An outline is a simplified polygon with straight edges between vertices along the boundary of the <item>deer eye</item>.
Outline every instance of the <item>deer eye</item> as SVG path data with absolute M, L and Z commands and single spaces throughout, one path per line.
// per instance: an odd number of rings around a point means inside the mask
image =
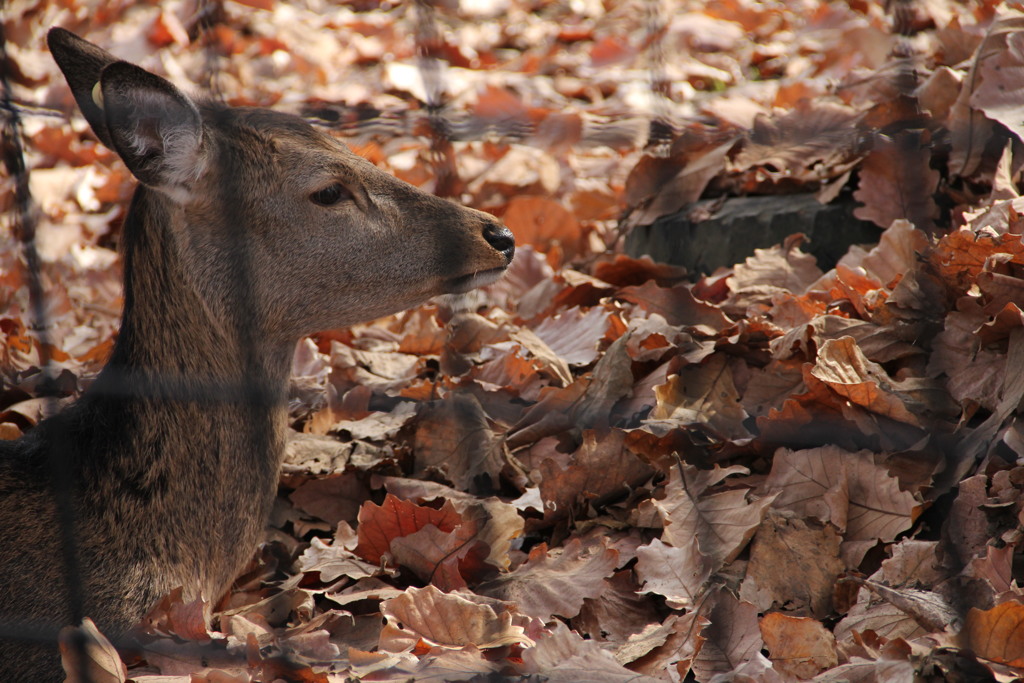
M 351 198 L 350 194 L 341 184 L 335 183 L 311 194 L 310 197 L 311 201 L 322 206 L 332 206 L 344 200 Z

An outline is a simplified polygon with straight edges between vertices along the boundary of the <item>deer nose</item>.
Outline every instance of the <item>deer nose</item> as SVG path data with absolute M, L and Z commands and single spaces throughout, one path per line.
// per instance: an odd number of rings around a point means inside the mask
M 503 255 L 506 261 L 506 264 L 510 264 L 513 258 L 515 250 L 515 240 L 511 231 L 504 226 L 496 223 L 488 223 L 483 230 L 483 237 L 492 247 Z

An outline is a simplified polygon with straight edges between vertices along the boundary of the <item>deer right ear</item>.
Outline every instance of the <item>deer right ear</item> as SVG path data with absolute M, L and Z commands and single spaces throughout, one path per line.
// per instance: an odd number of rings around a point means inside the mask
M 169 82 L 134 65 L 120 60 L 98 47 L 63 29 L 54 28 L 47 34 L 50 50 L 65 76 L 80 108 L 93 130 L 103 143 L 117 152 L 132 173 L 143 183 L 167 194 L 179 201 L 187 200 L 194 182 L 203 171 L 201 115 L 193 102 Z
M 114 62 L 103 69 L 100 79 L 101 106 L 105 115 L 106 127 L 115 149 L 132 172 L 140 181 L 181 201 L 186 198 L 203 170 L 202 142 L 203 130 L 201 115 L 194 102 L 167 81 L 127 62 Z

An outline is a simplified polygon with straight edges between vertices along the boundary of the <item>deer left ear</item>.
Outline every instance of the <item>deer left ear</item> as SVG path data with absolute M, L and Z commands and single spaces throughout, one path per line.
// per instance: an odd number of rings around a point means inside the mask
M 195 104 L 184 94 L 167 81 L 128 62 L 115 62 L 105 67 L 100 76 L 99 86 L 92 97 L 103 110 L 108 134 L 115 149 L 133 174 L 143 183 L 182 201 L 189 195 L 192 187 L 203 171 L 202 141 L 203 131 L 201 115 Z

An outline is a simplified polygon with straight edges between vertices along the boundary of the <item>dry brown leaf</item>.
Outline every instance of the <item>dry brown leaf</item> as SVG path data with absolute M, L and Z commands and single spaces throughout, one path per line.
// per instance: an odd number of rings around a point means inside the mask
M 365 500 L 369 493 L 367 486 L 351 473 L 344 474 L 306 481 L 292 492 L 289 497 L 293 504 L 302 511 L 315 516 L 335 526 L 341 521 L 355 522 L 359 509 L 358 501 Z
M 775 511 L 769 511 L 753 539 L 749 562 L 740 592 L 741 598 L 755 604 L 762 613 L 774 607 L 800 613 L 809 613 L 817 619 L 825 618 L 833 612 L 832 604 L 836 578 L 841 574 L 844 568 L 839 556 L 841 537 L 831 525 L 810 524 L 800 519 L 786 517 Z
M 1024 264 L 1024 246 L 1021 235 L 1008 233 L 994 235 L 989 232 L 977 233 L 970 229 L 960 229 L 951 232 L 941 238 L 938 244 L 929 256 L 948 286 L 956 286 L 965 293 L 983 271 L 989 270 L 991 262 Z
M 928 363 L 928 374 L 935 378 L 945 373 L 947 389 L 955 401 L 966 406 L 973 402 L 989 410 L 995 410 L 999 402 L 1006 368 L 1006 355 L 982 348 L 977 333 L 988 317 L 977 301 L 963 298 L 957 303 L 961 310 L 951 312 L 946 316 L 943 329 L 933 341 L 933 350 Z
M 953 502 L 943 529 L 946 551 L 952 553 L 961 565 L 966 564 L 988 548 L 989 532 L 989 522 L 981 506 L 989 501 L 987 491 L 987 477 L 983 474 L 978 474 L 959 481 L 957 497 Z
M 517 245 L 529 244 L 541 251 L 548 251 L 555 242 L 572 254 L 576 253 L 581 243 L 581 228 L 574 215 L 556 201 L 538 196 L 519 196 L 513 197 L 501 218 L 515 235 Z
M 745 439 L 751 436 L 742 423 L 748 417 L 741 404 L 739 395 L 733 380 L 734 366 L 724 354 L 717 354 L 698 365 L 689 365 L 682 368 L 678 374 L 669 376 L 666 384 L 655 388 L 657 402 L 651 416 L 644 423 L 646 428 L 658 434 L 674 429 L 697 426 L 719 438 L 731 440 Z
M 741 398 L 741 406 L 746 413 L 754 418 L 765 415 L 772 409 L 778 410 L 789 396 L 802 393 L 804 385 L 803 381 L 802 360 L 773 359 L 766 367 L 754 369 Z
M 512 613 L 503 607 L 499 601 L 484 601 L 455 593 L 444 593 L 432 585 L 421 588 L 410 587 L 401 595 L 381 602 L 381 614 L 389 621 L 385 629 L 391 629 L 393 633 L 382 633 L 382 649 L 388 649 L 383 644 L 400 642 L 396 635 L 405 635 L 415 643 L 416 639 L 423 639 L 435 645 L 448 648 L 459 648 L 470 645 L 483 649 L 514 645 L 531 646 L 534 642 L 525 635 L 523 627 L 512 624 Z
M 1020 594 L 1020 589 L 1012 572 L 1014 548 L 1010 544 L 998 549 L 990 545 L 986 549 L 986 556 L 973 558 L 965 570 L 965 575 L 982 579 L 988 582 L 995 594 Z
M 704 638 L 700 634 L 709 623 L 708 618 L 694 611 L 685 614 L 670 616 L 659 629 L 659 637 L 665 637 L 664 643 L 647 652 L 644 656 L 630 663 L 630 668 L 635 671 L 657 677 L 664 677 L 665 674 L 678 676 L 677 680 L 685 680 L 691 669 L 694 660 L 704 643 Z M 616 653 L 621 662 L 627 659 L 625 646 Z
M 449 501 L 439 510 L 402 500 L 389 493 L 380 506 L 368 501 L 361 506 L 358 517 L 359 523 L 357 531 L 359 542 L 355 552 L 366 561 L 375 564 L 379 564 L 383 556 L 390 554 L 390 545 L 393 540 L 416 532 L 428 525 L 432 525 L 444 532 L 449 532 L 461 524 L 463 519 Z
M 650 544 L 642 546 L 637 550 L 636 574 L 643 587 L 641 593 L 654 593 L 664 596 L 668 605 L 674 609 L 683 610 L 694 610 L 705 590 L 707 582 L 712 572 L 712 565 L 708 558 L 700 553 L 696 537 L 689 544 L 678 548 L 664 544 L 658 539 L 654 539 Z
M 922 509 L 913 494 L 900 490 L 898 481 L 889 475 L 885 468 L 875 464 L 869 452 L 850 453 L 833 445 L 800 451 L 778 450 L 774 456 L 771 472 L 765 484 L 765 491 L 778 493 L 774 507 L 790 510 L 797 514 L 831 522 L 843 532 L 845 541 L 873 543 L 877 540 L 890 541 L 911 525 Z
M 984 113 L 987 117 L 1004 125 L 1020 139 L 1024 137 L 1024 123 L 1021 119 L 1020 110 L 1024 103 L 1024 88 L 1020 87 L 1024 74 L 1024 20 L 1024 14 L 1018 7 L 1004 11 L 999 19 L 992 27 L 977 56 L 978 66 L 975 76 L 981 80 L 970 95 L 970 106 Z
M 638 586 L 631 570 L 627 569 L 615 573 L 611 578 L 606 580 L 609 587 L 595 599 L 585 599 L 579 615 L 571 621 L 574 628 L 596 641 L 623 643 L 631 637 L 660 620 L 660 614 L 650 600 L 638 593 Z
M 738 141 L 738 137 L 733 131 L 722 131 L 701 127 L 694 124 L 687 127 L 679 137 L 674 140 L 667 155 L 646 155 L 632 168 L 626 182 L 625 203 L 629 210 L 629 225 L 648 225 L 661 216 L 674 213 L 686 205 L 699 199 L 712 179 L 723 173 L 727 164 L 727 156 Z
M 353 580 L 377 575 L 381 573 L 380 567 L 361 560 L 349 549 L 338 545 L 328 545 L 318 538 L 314 537 L 309 548 L 305 550 L 298 560 L 298 570 L 304 573 L 319 572 L 322 583 L 330 583 L 345 575 Z
M 860 134 L 856 126 L 861 114 L 851 107 L 835 102 L 816 98 L 801 101 L 793 110 L 774 118 L 757 116 L 748 140 L 734 158 L 729 170 L 736 172 L 757 171 L 755 179 L 766 178 L 773 182 L 790 181 L 814 182 L 841 175 L 859 159 L 858 147 Z
M 760 656 L 760 651 L 764 646 L 757 618 L 757 609 L 752 604 L 738 600 L 728 590 L 720 589 L 714 595 L 714 604 L 707 616 L 710 623 L 700 632 L 705 641 L 692 665 L 698 680 L 708 680 L 716 674 L 733 672 L 742 665 Z
M 583 639 L 560 621 L 556 621 L 550 633 L 538 638 L 536 645 L 523 651 L 522 658 L 525 670 L 542 674 L 546 681 L 553 683 L 578 683 L 583 680 L 592 683 L 656 683 L 660 679 L 630 671 L 616 661 L 612 654 L 594 641 Z
M 738 310 L 743 310 L 755 303 L 771 303 L 774 297 L 783 293 L 802 294 L 823 275 L 817 266 L 815 256 L 802 252 L 799 248 L 804 239 L 802 235 L 795 235 L 785 240 L 784 244 L 765 249 L 754 249 L 754 256 L 746 258 L 745 262 L 734 267 L 733 275 L 726 280 L 732 294 L 724 304 Z
M 766 509 L 775 498 L 774 494 L 748 501 L 749 490 L 740 489 L 711 494 L 706 491 L 709 482 L 735 471 L 716 468 L 710 479 L 690 465 L 683 465 L 684 476 L 679 474 L 678 468 L 673 468 L 664 499 L 654 502 L 666 525 L 662 536 L 675 548 L 689 549 L 693 540 L 697 540 L 699 552 L 709 559 L 711 571 L 716 571 L 739 554 L 762 522 Z
M 509 565 L 509 553 L 512 542 L 523 534 L 524 522 L 514 505 L 502 501 L 495 497 L 483 498 L 453 489 L 438 483 L 397 477 L 387 477 L 383 483 L 388 491 L 403 498 L 423 501 L 443 500 L 457 510 L 463 521 L 463 527 L 456 530 L 456 536 L 478 540 L 487 545 L 490 551 L 486 561 L 496 568 L 507 569 Z
M 802 617 L 795 617 L 773 612 L 762 618 L 760 622 L 761 633 L 770 658 L 778 669 L 801 679 L 811 678 L 823 670 L 836 666 L 839 662 L 835 638 L 818 620 Z
M 510 338 L 524 347 L 554 379 L 558 380 L 558 386 L 566 386 L 572 383 L 573 377 L 567 361 L 556 353 L 551 347 L 532 330 L 525 328 L 520 328 L 510 333 Z
M 910 221 L 898 219 L 890 222 L 880 237 L 879 243 L 867 251 L 856 245 L 852 246 L 847 254 L 840 259 L 839 263 L 849 268 L 863 268 L 871 276 L 887 287 L 891 287 L 894 282 L 916 267 L 919 255 L 925 252 L 928 245 L 928 237 Z
M 663 288 L 648 280 L 644 285 L 624 287 L 615 294 L 616 298 L 636 304 L 649 313 L 657 313 L 673 325 L 692 328 L 697 332 L 707 335 L 714 335 L 733 325 L 732 321 L 725 315 L 719 307 L 699 300 L 694 295 L 689 285 L 679 285 L 669 288 Z
M 825 341 L 819 350 L 816 362 L 810 373 L 829 386 L 841 396 L 862 407 L 895 420 L 922 427 L 921 420 L 907 408 L 911 398 L 896 391 L 897 382 L 890 378 L 881 366 L 868 360 L 852 337 L 847 336 Z
M 854 210 L 854 215 L 863 220 L 868 220 L 883 228 L 888 228 L 895 220 L 906 219 L 918 229 L 930 233 L 936 229 L 935 221 L 939 212 L 934 197 L 939 181 L 939 172 L 930 167 L 931 152 L 928 140 L 916 131 L 904 131 L 891 138 L 877 138 L 875 147 L 859 167 L 859 186 L 853 196 L 864 205 Z
M 569 365 L 584 366 L 592 363 L 600 357 L 599 349 L 610 324 L 610 312 L 601 307 L 595 307 L 585 312 L 578 307 L 574 307 L 557 315 L 547 318 L 532 328 L 533 332 L 547 344 L 549 348 Z
M 60 631 L 59 638 L 62 664 L 66 675 L 65 683 L 122 683 L 126 681 L 127 671 L 125 666 L 113 645 L 98 629 L 92 619 L 85 617 L 80 627 L 65 627 Z M 84 656 L 85 661 L 81 661 L 80 655 Z
M 476 528 L 470 525 L 461 525 L 452 531 L 444 531 L 433 525 L 428 525 L 413 533 L 393 539 L 390 545 L 391 555 L 397 564 L 410 570 L 422 580 L 448 592 L 467 587 L 467 578 L 472 579 L 480 574 L 490 550 L 485 543 L 476 537 Z
M 1024 602 L 1007 601 L 988 610 L 970 609 L 967 615 L 963 637 L 966 645 L 980 657 L 1013 667 L 1024 668 Z
M 526 562 L 511 572 L 478 587 L 476 592 L 515 604 L 519 613 L 548 622 L 555 615 L 571 619 L 579 614 L 585 599 L 598 599 L 608 587 L 605 579 L 614 572 L 618 559 L 618 552 L 603 543 L 589 542 L 585 544 L 574 538 L 561 549 L 551 551 L 542 543 L 532 549 Z
M 492 490 L 498 487 L 498 474 L 506 464 L 503 445 L 491 429 L 486 416 L 478 400 L 470 394 L 456 393 L 425 407 L 417 423 L 414 444 L 416 474 L 421 476 L 430 471 L 439 472 L 459 489 L 465 491 Z
M 610 499 L 622 495 L 647 481 L 655 471 L 626 447 L 625 434 L 622 430 L 614 429 L 606 433 L 588 430 L 583 433 L 583 442 L 564 469 L 552 459 L 543 460 L 539 468 L 541 478 L 539 485 L 545 506 L 545 520 L 554 521 L 570 516 L 580 503 L 598 506 Z

